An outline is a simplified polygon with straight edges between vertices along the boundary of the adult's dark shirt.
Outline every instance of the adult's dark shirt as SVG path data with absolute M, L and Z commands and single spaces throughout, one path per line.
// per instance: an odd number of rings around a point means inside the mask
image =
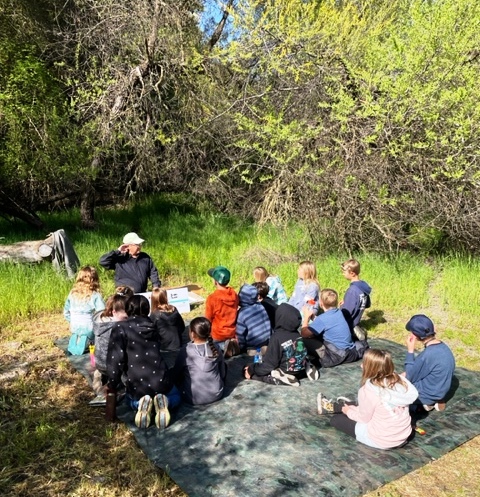
M 128 286 L 132 288 L 135 293 L 142 293 L 147 291 L 148 281 L 150 279 L 154 288 L 161 286 L 158 271 L 149 255 L 141 251 L 137 257 L 133 257 L 128 253 L 123 253 L 118 250 L 112 250 L 101 257 L 99 262 L 101 266 L 107 269 L 115 270 L 115 274 L 114 278 L 116 286 Z

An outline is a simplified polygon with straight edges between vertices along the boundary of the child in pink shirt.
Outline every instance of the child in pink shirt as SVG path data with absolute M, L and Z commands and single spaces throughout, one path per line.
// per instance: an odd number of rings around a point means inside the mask
M 361 385 L 358 394 L 358 405 L 350 405 L 346 404 L 341 407 L 342 414 L 335 414 L 330 421 L 331 425 L 353 437 L 363 444 L 380 449 L 389 449 L 405 445 L 412 432 L 412 428 L 409 405 L 415 401 L 418 396 L 416 388 L 405 378 L 395 372 L 391 354 L 386 351 L 375 349 L 368 349 L 365 353 L 362 366 L 363 370 Z M 330 401 L 320 400 L 319 410 L 324 406 L 327 413 Z M 333 413 L 337 410 L 332 408 Z

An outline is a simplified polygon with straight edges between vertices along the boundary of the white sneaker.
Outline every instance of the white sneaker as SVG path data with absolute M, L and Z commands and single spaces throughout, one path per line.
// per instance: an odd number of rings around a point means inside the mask
M 295 376 L 287 374 L 280 369 L 276 369 L 271 372 L 271 376 L 279 380 L 283 383 L 290 386 L 294 386 L 296 387 L 300 386 L 300 382 L 299 381 Z

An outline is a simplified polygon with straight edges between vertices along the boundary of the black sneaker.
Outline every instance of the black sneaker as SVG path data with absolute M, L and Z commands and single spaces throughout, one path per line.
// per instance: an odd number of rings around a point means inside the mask
M 271 372 L 271 376 L 276 379 L 287 385 L 296 387 L 300 386 L 300 382 L 299 381 L 295 376 L 287 374 L 280 369 L 276 369 Z

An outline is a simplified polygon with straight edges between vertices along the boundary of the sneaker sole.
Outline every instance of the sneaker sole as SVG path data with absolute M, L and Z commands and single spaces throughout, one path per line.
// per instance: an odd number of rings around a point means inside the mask
M 154 402 L 155 408 L 158 412 L 159 411 L 163 409 L 168 409 L 168 399 L 165 395 L 159 394 L 157 394 L 154 399 Z
M 143 397 L 139 400 L 138 410 L 135 417 L 135 423 L 137 427 L 142 428 L 147 428 L 150 424 L 151 419 L 152 401 L 151 397 L 147 395 Z
M 155 423 L 158 429 L 162 430 L 168 427 L 168 426 L 170 422 L 170 414 L 168 410 L 169 409 L 163 409 L 156 412 L 155 421 Z
M 154 397 L 154 403 L 156 412 L 155 419 L 155 423 L 158 429 L 165 429 L 169 425 L 170 421 L 170 414 L 168 410 L 168 399 L 165 395 L 159 394 Z

